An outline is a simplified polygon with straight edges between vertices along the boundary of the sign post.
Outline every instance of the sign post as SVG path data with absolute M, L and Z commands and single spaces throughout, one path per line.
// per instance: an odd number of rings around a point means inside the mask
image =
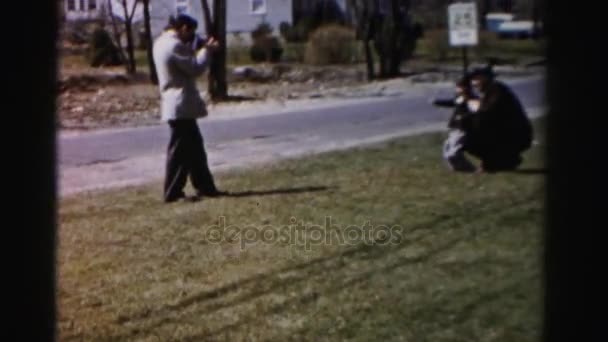
M 468 52 L 467 48 L 470 46 L 476 46 L 478 43 L 478 25 L 476 4 L 473 2 L 464 2 L 460 3 L 455 3 L 448 6 L 449 40 L 451 47 L 462 47 L 463 65 L 463 75 L 466 75 L 468 68 Z

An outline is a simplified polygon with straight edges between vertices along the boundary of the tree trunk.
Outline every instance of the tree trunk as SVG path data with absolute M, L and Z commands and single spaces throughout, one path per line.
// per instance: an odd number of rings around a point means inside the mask
M 112 4 L 111 0 L 108 0 L 107 2 L 110 16 L 112 24 L 114 38 L 115 42 L 120 54 L 121 62 L 126 64 L 125 65 L 128 69 L 127 63 L 127 59 L 125 55 L 123 46 L 122 45 L 120 34 L 116 20 L 113 14 L 112 8 Z
M 215 36 L 214 27 L 212 20 L 210 9 L 207 0 L 201 0 L 201 5 L 203 12 L 207 36 Z
M 130 20 L 126 20 L 125 22 L 125 26 L 127 38 L 127 46 L 128 60 L 129 58 L 127 70 L 128 74 L 135 74 L 136 72 L 136 65 L 134 53 L 134 45 L 132 31 L 132 24 Z
M 135 74 L 136 70 L 136 66 L 134 54 L 134 47 L 132 31 L 132 18 L 128 12 L 128 7 L 127 0 L 122 0 L 123 11 L 125 19 L 125 32 L 127 39 L 127 52 L 128 56 L 127 69 L 127 74 Z M 134 1 L 134 8 L 137 4 L 137 1 Z
M 368 81 L 372 81 L 375 77 L 374 72 L 374 62 L 370 44 L 373 36 L 373 28 L 370 21 L 370 14 L 368 5 L 366 1 L 349 0 L 349 4 L 354 14 L 357 28 L 357 36 L 363 43 L 366 63 L 367 79 Z
M 390 77 L 398 76 L 400 73 L 400 67 L 403 56 L 402 48 L 405 42 L 409 37 L 403 35 L 406 35 L 403 16 L 406 14 L 401 11 L 406 11 L 405 6 L 406 4 L 401 0 L 392 0 L 392 20 L 390 50 L 387 55 L 389 60 L 388 71 Z
M 412 56 L 416 43 L 421 34 L 419 25 L 412 24 L 409 13 L 411 5 L 410 0 L 390 0 L 389 6 L 380 7 L 379 0 L 350 0 L 349 4 L 357 20 L 357 36 L 363 41 L 366 59 L 368 80 L 374 79 L 374 63 L 370 43 L 374 42 L 373 46 L 378 55 L 379 67 L 379 78 L 385 78 L 399 76 L 402 63 Z
M 372 53 L 370 45 L 370 41 L 366 39 L 365 41 L 364 39 L 364 45 L 366 61 L 367 71 L 367 80 L 370 81 L 374 80 L 375 76 L 374 71 L 374 62 Z
M 214 8 L 213 6 L 214 14 L 214 30 L 219 43 L 219 47 L 214 56 L 211 71 L 214 77 L 214 83 L 209 83 L 214 87 L 209 89 L 211 95 L 214 100 L 219 100 L 226 99 L 228 96 L 227 92 L 226 69 L 226 0 L 214 0 Z
M 381 56 L 380 61 L 380 74 L 379 76 L 382 80 L 383 78 L 387 78 L 390 76 L 389 67 L 389 61 L 386 55 L 386 53 L 383 53 L 383 56 Z
M 375 69 L 375 63 L 371 49 L 372 40 L 376 41 L 375 40 L 376 31 L 378 30 L 376 18 L 378 11 L 378 3 L 374 0 L 371 5 L 367 0 L 363 0 L 364 12 L 363 21 L 364 21 L 363 25 L 367 25 L 366 36 L 367 41 L 368 39 L 368 47 L 370 50 L 367 54 L 368 58 L 369 58 L 367 62 L 368 68 L 371 72 L 368 76 L 368 80 L 373 80 L 376 78 Z M 382 56 L 378 54 L 379 63 L 382 65 Z
M 146 48 L 147 52 L 147 57 L 149 68 L 149 73 L 150 81 L 154 84 L 158 84 L 158 77 L 157 75 L 153 57 L 153 43 L 151 29 L 151 21 L 150 17 L 149 4 L 150 0 L 143 0 L 144 19 L 145 29 Z
M 406 26 L 405 18 L 408 14 L 409 4 L 406 0 L 391 0 L 388 12 L 383 17 L 378 19 L 377 23 L 378 29 L 376 35 L 376 47 L 379 55 L 381 56 L 380 61 L 380 78 L 397 77 L 400 73 L 400 67 L 404 58 L 405 45 L 412 39 L 416 39 L 412 35 L 410 28 Z

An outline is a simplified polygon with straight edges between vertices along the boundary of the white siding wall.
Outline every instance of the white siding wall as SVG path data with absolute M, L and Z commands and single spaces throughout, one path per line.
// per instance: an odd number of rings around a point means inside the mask
M 151 0 L 150 3 L 151 29 L 153 38 L 155 38 L 163 31 L 164 27 L 168 24 L 168 20 L 171 15 L 175 15 L 175 0 Z
M 65 15 L 67 20 L 73 20 L 94 19 L 99 16 L 99 10 L 101 6 L 102 0 L 74 0 L 75 10 L 68 10 L 68 0 L 63 0 L 64 2 Z M 96 9 L 92 10 L 89 9 L 89 1 L 96 1 Z
M 281 22 L 285 22 L 292 23 L 292 0 L 267 0 L 266 15 L 252 14 L 250 11 L 251 5 L 249 0 L 227 0 L 227 27 L 228 37 L 232 33 L 239 32 L 246 33 L 250 32 L 264 21 L 270 24 L 277 32 Z M 157 36 L 167 24 L 169 16 L 175 13 L 175 8 L 176 0 L 151 0 L 151 6 L 152 28 L 153 36 Z M 201 0 L 187 0 L 188 6 L 188 14 L 192 16 L 199 21 L 199 27 L 198 32 L 202 34 L 206 33 L 201 4 Z M 209 1 L 211 7 L 214 1 Z M 242 34 L 244 38 L 248 34 Z
M 228 15 L 227 26 L 227 31 L 231 33 L 234 32 L 250 32 L 256 28 L 260 23 L 265 22 L 271 25 L 277 32 L 281 22 L 285 22 L 292 23 L 292 0 L 266 0 L 266 14 L 252 14 L 250 10 L 251 9 L 250 0 L 233 0 L 228 2 L 227 17 Z

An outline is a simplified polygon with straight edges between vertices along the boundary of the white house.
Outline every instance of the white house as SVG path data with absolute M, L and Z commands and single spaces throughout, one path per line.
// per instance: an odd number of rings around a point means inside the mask
M 260 24 L 264 22 L 270 24 L 277 32 L 281 22 L 286 22 L 292 25 L 293 19 L 292 0 L 226 0 L 227 9 L 226 18 L 227 33 L 230 37 L 230 33 L 248 33 L 252 31 Z M 201 0 L 151 0 L 151 12 L 152 30 L 153 36 L 158 35 L 167 24 L 169 16 L 173 14 L 185 13 L 190 15 L 199 21 L 199 33 L 204 34 L 205 30 L 204 16 L 202 9 Z M 213 10 L 213 1 L 208 1 L 212 12 Z
M 277 32 L 281 22 L 293 23 L 293 13 L 292 0 L 225 0 L 227 4 L 227 33 L 248 33 L 254 30 L 259 24 L 264 22 L 270 24 Z M 150 10 L 152 34 L 154 38 L 160 34 L 168 22 L 169 16 L 184 13 L 191 15 L 199 21 L 199 33 L 205 34 L 205 26 L 201 0 L 150 0 Z M 105 13 L 109 13 L 108 1 L 112 2 L 112 12 L 119 18 L 124 17 L 121 0 L 63 0 L 66 19 L 69 21 L 94 19 Z M 143 19 L 141 4 L 138 4 L 134 18 L 135 23 Z M 135 0 L 127 0 L 129 9 Z M 207 0 L 213 11 L 213 0 Z
M 102 2 L 105 2 L 105 0 L 64 0 L 64 12 L 67 20 L 81 20 L 94 19 L 99 17 Z
M 100 16 L 105 15 L 111 10 L 115 17 L 123 19 L 125 17 L 123 4 L 122 0 L 64 0 L 64 12 L 68 21 L 87 20 L 91 20 L 100 18 Z M 137 22 L 143 20 L 143 5 L 137 0 L 126 0 L 127 8 L 129 12 L 136 4 L 133 16 L 133 22 Z

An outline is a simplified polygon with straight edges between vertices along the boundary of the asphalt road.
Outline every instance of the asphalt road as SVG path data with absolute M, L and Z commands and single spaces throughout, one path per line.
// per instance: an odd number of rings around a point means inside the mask
M 208 151 L 211 166 L 220 165 L 242 158 L 242 165 L 251 160 L 252 154 L 260 154 L 264 151 L 269 151 L 280 157 L 281 151 L 294 147 L 305 153 L 307 147 L 339 145 L 343 141 L 356 141 L 374 137 L 397 135 L 405 129 L 432 124 L 444 123 L 451 114 L 449 110 L 436 108 L 429 104 L 429 99 L 438 93 L 447 96 L 451 94 L 451 88 L 428 88 L 420 87 L 391 97 L 349 100 L 342 101 L 331 107 L 300 110 L 273 115 L 250 116 L 225 120 L 204 119 L 199 121 Z M 90 172 L 96 164 L 126 163 L 141 156 L 154 156 L 158 159 L 163 156 L 168 140 L 168 128 L 164 125 L 153 126 L 69 136 L 59 138 L 59 167 L 63 177 L 62 184 L 71 184 L 69 177 L 74 178 L 75 170 L 81 168 Z M 536 77 L 507 82 L 517 94 L 526 108 L 542 108 L 544 102 L 543 79 Z M 84 185 L 85 177 L 69 186 L 74 189 L 88 189 L 93 187 Z M 148 173 L 159 178 L 162 174 L 162 161 L 158 161 L 158 168 Z M 103 183 L 102 176 L 91 178 L 91 182 Z M 99 169 L 99 175 L 107 171 Z

